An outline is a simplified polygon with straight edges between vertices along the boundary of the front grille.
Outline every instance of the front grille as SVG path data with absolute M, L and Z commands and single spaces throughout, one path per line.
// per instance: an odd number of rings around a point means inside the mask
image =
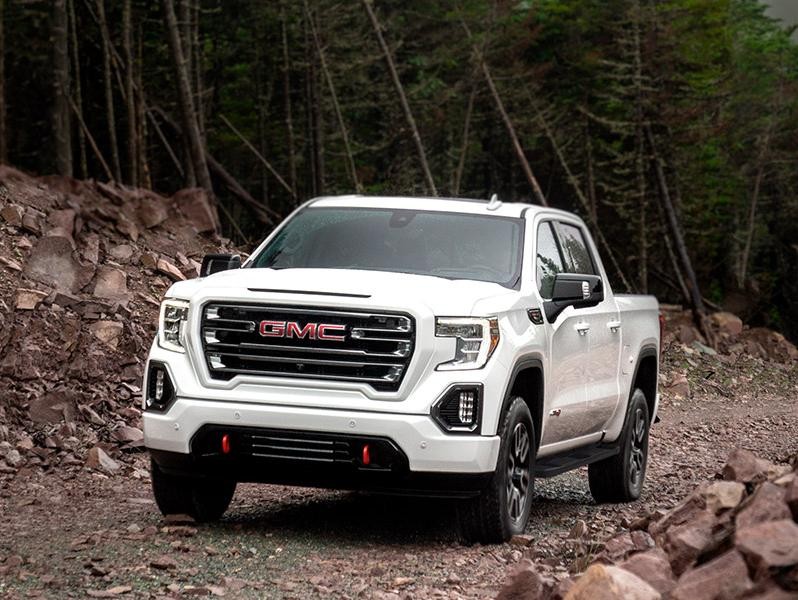
M 409 315 L 394 313 L 373 313 L 322 308 L 223 303 L 212 302 L 204 306 L 201 323 L 201 337 L 206 363 L 213 379 L 228 380 L 237 375 L 251 375 L 363 382 L 380 391 L 396 391 L 400 385 L 412 358 L 415 334 L 414 320 Z M 320 323 L 331 326 L 325 329 L 317 328 Z

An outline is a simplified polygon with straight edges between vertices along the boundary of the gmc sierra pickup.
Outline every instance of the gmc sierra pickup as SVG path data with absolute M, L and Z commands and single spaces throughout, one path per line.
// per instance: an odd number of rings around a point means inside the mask
M 497 543 L 523 531 L 530 513 L 534 478 L 553 476 L 588 464 L 590 492 L 599 503 L 638 499 L 646 472 L 649 428 L 656 416 L 660 328 L 656 298 L 614 294 L 588 230 L 578 216 L 562 211 L 523 204 L 452 199 L 344 196 L 313 199 L 296 210 L 243 262 L 235 255 L 207 255 L 199 278 L 173 284 L 162 303 L 158 331 L 146 366 L 143 396 L 145 442 L 152 459 L 152 487 L 162 513 L 188 513 L 200 522 L 221 518 L 241 481 L 455 497 L 464 540 Z

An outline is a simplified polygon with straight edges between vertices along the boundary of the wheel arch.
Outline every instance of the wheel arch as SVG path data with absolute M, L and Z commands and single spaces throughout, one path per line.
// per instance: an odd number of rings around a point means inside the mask
M 640 388 L 645 395 L 650 417 L 653 419 L 656 406 L 656 400 L 658 384 L 659 362 L 658 349 L 652 345 L 647 345 L 640 350 L 631 383 L 629 394 L 630 399 L 636 388 Z
M 533 422 L 535 437 L 535 449 L 539 447 L 541 438 L 544 406 L 544 393 L 545 387 L 543 361 L 538 355 L 518 359 L 511 371 L 505 391 L 500 413 L 497 423 L 501 423 L 502 418 L 508 409 L 512 399 L 516 396 L 522 397 L 529 408 Z

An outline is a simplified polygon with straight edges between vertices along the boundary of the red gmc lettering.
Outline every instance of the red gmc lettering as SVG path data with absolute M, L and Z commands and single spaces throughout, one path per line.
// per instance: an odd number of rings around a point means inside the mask
M 345 341 L 345 333 L 346 329 L 345 325 L 308 323 L 303 326 L 296 322 L 276 321 L 265 320 L 260 322 L 259 327 L 259 332 L 261 336 L 269 337 L 309 339 L 314 339 L 330 341 Z M 340 335 L 336 333 L 340 331 Z
M 344 334 L 346 329 L 344 325 L 328 324 L 319 324 L 317 330 L 317 336 L 319 340 L 340 341 L 345 341 L 345 335 L 336 335 L 327 332 L 329 331 L 338 331 Z
M 285 321 L 271 321 L 265 320 L 260 322 L 259 331 L 260 335 L 268 337 L 285 337 Z
M 314 323 L 307 323 L 301 330 L 297 322 L 287 322 L 286 331 L 286 337 L 296 337 L 302 339 L 309 336 L 309 339 L 316 339 L 316 331 L 317 325 Z

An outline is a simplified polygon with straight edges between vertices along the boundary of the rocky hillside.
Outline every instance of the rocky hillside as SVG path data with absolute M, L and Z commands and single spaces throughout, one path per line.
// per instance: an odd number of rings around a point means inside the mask
M 151 191 L 57 177 L 34 178 L 7 167 L 0 167 L 0 457 L 0 470 L 14 470 L 20 467 L 83 464 L 87 459 L 90 465 L 108 471 L 121 468 L 117 460 L 141 445 L 139 396 L 144 361 L 155 331 L 160 298 L 172 281 L 196 276 L 203 253 L 231 249 L 229 240 L 214 239 L 206 199 L 202 191 L 188 188 L 167 199 Z

